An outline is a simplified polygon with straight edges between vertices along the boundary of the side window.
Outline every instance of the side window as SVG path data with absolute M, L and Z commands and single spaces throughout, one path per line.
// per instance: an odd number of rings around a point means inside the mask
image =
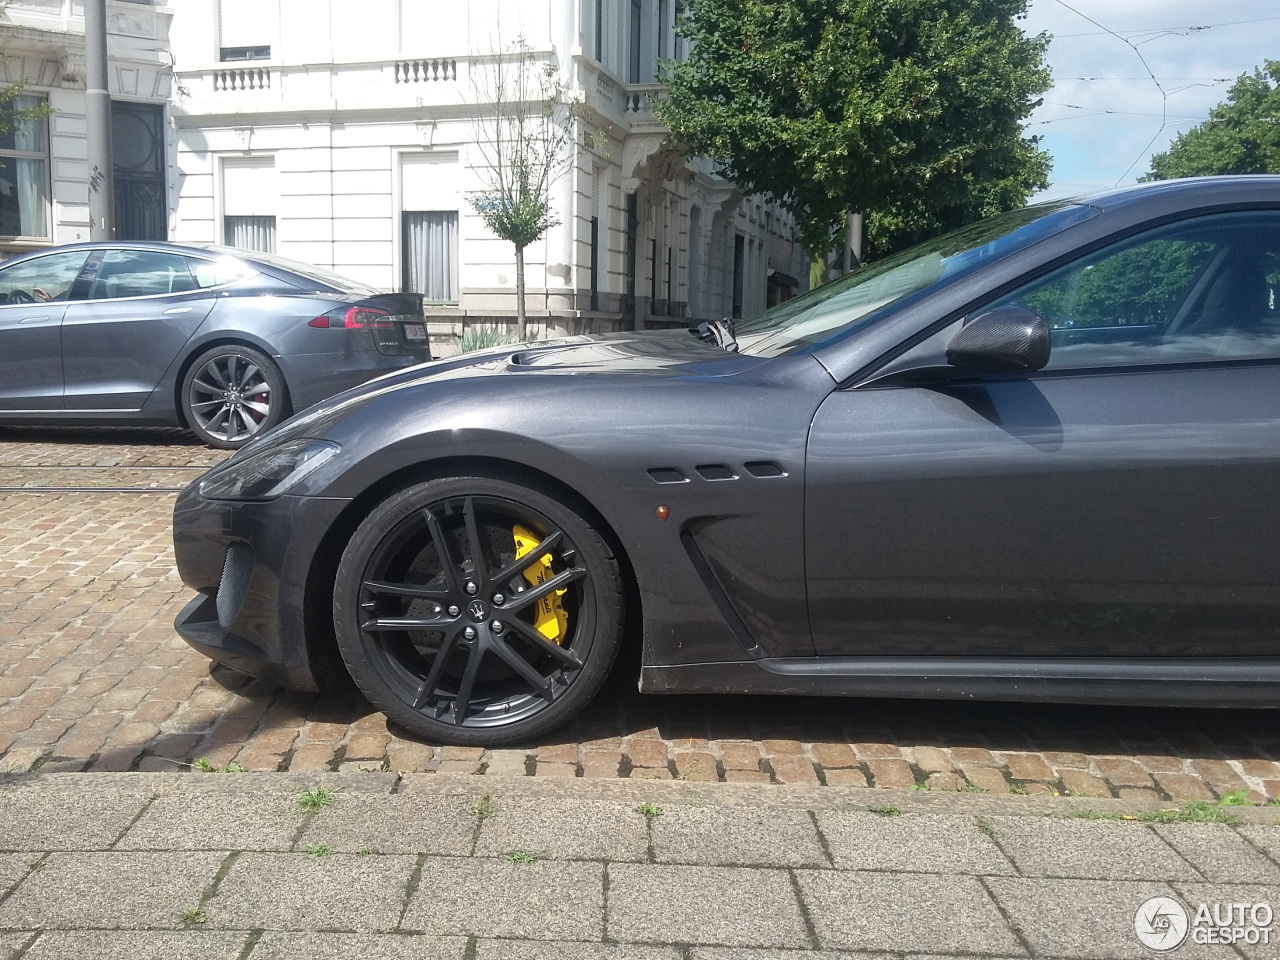
M 89 254 L 86 249 L 52 254 L 0 268 L 0 304 L 27 304 L 35 302 L 62 301 L 69 299 L 71 289 Z
M 180 293 L 196 289 L 196 282 L 188 266 L 187 257 L 160 251 L 120 249 L 106 251 L 89 294 L 89 299 L 108 299 Z
M 207 289 L 227 285 L 254 276 L 256 272 L 245 264 L 233 258 L 225 257 L 215 260 L 206 260 L 194 258 L 186 258 L 198 289 Z
M 1052 349 L 1048 369 L 1081 368 L 1245 358 L 1280 358 L 1280 315 L 1276 304 L 1280 283 L 1280 214 L 1221 214 L 1171 225 L 1096 252 L 1001 298 L 992 306 L 1014 303 L 1027 307 L 1046 319 L 1052 329 Z

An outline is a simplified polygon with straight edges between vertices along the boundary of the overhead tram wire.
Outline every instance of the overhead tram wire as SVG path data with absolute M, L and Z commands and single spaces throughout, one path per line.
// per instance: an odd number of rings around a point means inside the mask
M 1169 125 L 1167 113 L 1168 103 L 1168 93 L 1158 79 L 1136 44 L 1120 34 L 1069 5 L 1063 0 L 1055 0 L 1059 5 L 1093 24 L 1130 47 L 1138 58 L 1162 97 L 1162 124 L 1149 142 L 1117 180 L 1115 185 L 1119 186 Z

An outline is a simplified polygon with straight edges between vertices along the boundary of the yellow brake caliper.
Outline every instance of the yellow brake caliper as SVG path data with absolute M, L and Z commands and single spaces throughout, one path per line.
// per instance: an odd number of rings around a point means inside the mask
M 562 644 L 567 633 L 568 615 L 563 608 L 561 600 L 567 588 L 560 588 L 543 597 L 537 602 L 534 628 L 553 643 Z M 552 577 L 552 555 L 548 553 L 540 558 L 524 571 L 524 577 L 535 588 Z M 521 559 L 537 547 L 539 538 L 518 523 L 513 528 L 516 560 Z

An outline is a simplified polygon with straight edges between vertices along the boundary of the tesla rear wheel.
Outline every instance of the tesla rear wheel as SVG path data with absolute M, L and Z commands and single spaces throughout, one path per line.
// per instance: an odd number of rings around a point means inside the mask
M 282 375 L 273 362 L 258 350 L 240 345 L 222 345 L 211 349 L 197 357 L 188 370 L 181 389 L 183 409 L 189 428 L 207 445 L 224 449 L 235 449 L 282 420 L 287 412 L 287 399 Z
M 623 615 L 622 580 L 612 551 L 588 522 L 563 504 L 535 490 L 498 479 L 473 477 L 430 481 L 399 492 L 380 505 L 358 528 L 339 563 L 334 592 L 334 620 L 338 646 L 353 680 L 375 707 L 413 732 L 435 743 L 492 746 L 530 740 L 572 718 L 595 695 L 617 656 Z

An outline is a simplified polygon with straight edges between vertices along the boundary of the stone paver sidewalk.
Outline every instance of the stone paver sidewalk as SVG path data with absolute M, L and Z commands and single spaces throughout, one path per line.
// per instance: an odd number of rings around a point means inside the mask
M 189 960 L 288 958 L 526 958 L 641 960 L 769 960 L 853 957 L 1135 958 L 1148 955 L 1134 933 L 1135 912 L 1151 897 L 1174 897 L 1195 913 L 1199 904 L 1258 903 L 1280 912 L 1280 809 L 1244 808 L 1239 824 L 1124 820 L 1125 802 L 881 792 L 874 810 L 857 789 L 448 776 L 238 774 L 187 776 L 134 773 L 95 776 L 42 774 L 0 777 L 0 957 Z M 1187 940 L 1175 956 L 1191 958 L 1275 958 L 1275 921 L 1269 918 L 1254 944 L 1208 945 Z

